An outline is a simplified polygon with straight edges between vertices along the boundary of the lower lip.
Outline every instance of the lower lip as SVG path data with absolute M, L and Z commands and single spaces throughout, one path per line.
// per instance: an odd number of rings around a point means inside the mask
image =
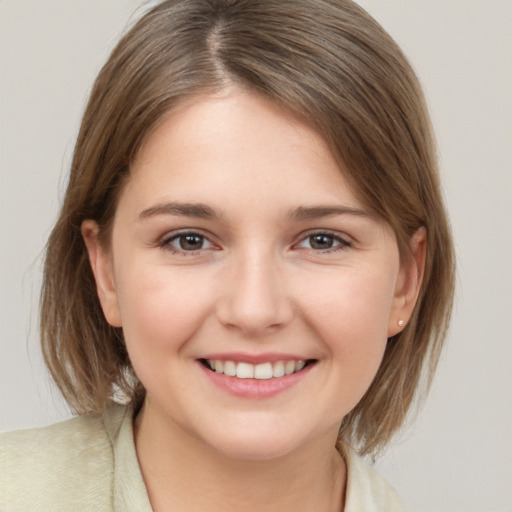
M 204 373 L 214 385 L 226 392 L 238 397 L 250 399 L 263 399 L 272 397 L 281 393 L 289 389 L 299 383 L 307 375 L 315 364 L 310 364 L 300 371 L 292 374 L 281 377 L 268 379 L 243 379 L 222 374 L 213 371 L 205 367 L 202 363 L 198 363 Z

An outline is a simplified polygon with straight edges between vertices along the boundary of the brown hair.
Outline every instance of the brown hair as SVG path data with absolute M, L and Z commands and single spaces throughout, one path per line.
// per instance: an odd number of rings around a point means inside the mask
M 131 164 L 144 142 L 164 116 L 178 104 L 195 96 L 217 92 L 231 82 L 263 95 L 305 120 L 318 130 L 347 169 L 347 176 L 363 203 L 394 228 L 402 258 L 407 261 L 410 236 L 423 225 L 428 233 L 424 282 L 412 317 L 404 330 L 389 340 L 383 361 L 373 383 L 359 404 L 344 419 L 340 431 L 339 448 L 345 440 L 358 446 L 361 453 L 377 453 L 403 423 L 424 374 L 430 382 L 445 337 L 451 310 L 454 282 L 453 248 L 439 184 L 435 148 L 428 114 L 418 80 L 398 46 L 366 12 L 350 0 L 166 0 L 147 12 L 119 42 L 95 82 L 79 133 L 62 211 L 48 241 L 42 292 L 41 321 L 42 346 L 47 366 L 68 403 L 79 413 L 102 412 L 118 389 L 136 403 L 144 396 L 144 389 L 132 371 L 121 329 L 111 327 L 103 316 L 80 227 L 84 218 L 98 221 L 101 235 L 107 241 L 120 190 L 129 176 Z

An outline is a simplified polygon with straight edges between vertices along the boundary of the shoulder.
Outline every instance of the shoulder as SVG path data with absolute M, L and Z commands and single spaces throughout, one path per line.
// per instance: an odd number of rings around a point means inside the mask
M 115 417 L 123 415 L 122 407 L 114 405 L 107 415 L 108 421 L 106 426 L 105 417 L 97 415 L 83 415 L 61 423 L 46 427 L 12 432 L 0 435 L 0 510 L 19 511 L 23 512 L 73 510 L 78 511 L 93 510 L 97 511 L 110 510 L 111 491 L 113 475 L 113 456 L 110 430 L 115 427 Z
M 405 512 L 405 508 L 400 498 L 395 490 L 374 468 L 369 465 L 350 448 L 345 448 L 343 455 L 347 465 L 347 482 L 345 512 Z

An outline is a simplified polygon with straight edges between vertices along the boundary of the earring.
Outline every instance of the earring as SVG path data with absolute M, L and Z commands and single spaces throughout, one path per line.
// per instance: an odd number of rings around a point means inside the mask
M 398 323 L 398 324 L 401 328 L 404 324 L 404 320 L 399 320 Z

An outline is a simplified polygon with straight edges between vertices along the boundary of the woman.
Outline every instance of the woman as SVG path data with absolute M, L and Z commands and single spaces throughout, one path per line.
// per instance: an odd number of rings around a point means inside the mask
M 392 488 L 354 454 L 377 454 L 401 426 L 424 372 L 432 376 L 448 323 L 453 287 L 453 250 L 439 187 L 431 131 L 421 91 L 413 72 L 395 43 L 361 8 L 348 1 L 191 1 L 164 1 L 143 16 L 119 43 L 98 77 L 81 125 L 63 209 L 48 243 L 43 290 L 41 326 L 43 348 L 50 372 L 79 418 L 49 428 L 5 435 L 1 442 L 4 465 L 0 488 L 0 508 L 10 510 L 254 510 L 401 510 L 400 502 Z

